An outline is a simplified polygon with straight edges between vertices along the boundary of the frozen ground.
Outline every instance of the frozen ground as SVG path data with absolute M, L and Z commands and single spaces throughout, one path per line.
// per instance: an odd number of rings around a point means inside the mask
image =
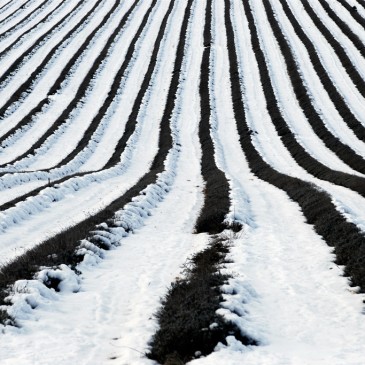
M 105 251 L 84 240 L 80 252 L 87 253 L 76 274 L 66 264 L 54 269 L 42 267 L 33 280 L 19 280 L 12 288 L 8 310 L 20 326 L 0 326 L 0 365 L 51 365 L 154 364 L 144 356 L 157 326 L 155 314 L 170 284 L 182 276 L 182 266 L 191 255 L 205 248 L 211 239 L 207 233 L 195 234 L 194 227 L 207 193 L 201 172 L 202 154 L 199 137 L 200 107 L 200 68 L 204 49 L 209 48 L 210 137 L 215 147 L 215 162 L 229 180 L 231 205 L 226 220 L 242 222 L 242 230 L 234 236 L 225 271 L 233 276 L 223 288 L 224 302 L 218 312 L 258 342 L 258 346 L 244 346 L 231 336 L 227 338 L 227 346 L 219 343 L 212 354 L 192 360 L 189 364 L 234 365 L 363 365 L 365 357 L 365 295 L 358 292 L 343 275 L 343 267 L 336 266 L 334 252 L 306 221 L 298 205 L 279 189 L 257 178 L 252 172 L 240 145 L 232 101 L 228 46 L 236 49 L 247 122 L 251 129 L 254 148 L 271 167 L 282 173 L 308 182 L 329 194 L 337 210 L 361 232 L 365 231 L 365 201 L 361 193 L 314 176 L 299 164 L 286 147 L 267 110 L 264 90 L 250 37 L 249 21 L 242 2 L 249 2 L 280 111 L 291 132 L 307 153 L 332 170 L 362 179 L 364 174 L 351 167 L 330 149 L 311 127 L 299 103 L 285 65 L 285 59 L 274 37 L 263 4 L 254 0 L 212 0 L 212 44 L 203 44 L 207 0 L 194 0 L 187 33 L 179 35 L 187 1 L 174 1 L 150 80 L 134 115 L 133 105 L 142 87 L 158 33 L 170 2 L 159 0 L 125 1 L 105 20 L 106 15 L 115 4 L 112 0 L 95 1 L 77 7 L 78 2 L 69 0 L 56 9 L 57 2 L 50 0 L 33 18 L 26 15 L 41 4 L 40 0 L 31 1 L 22 9 L 23 0 L 0 4 L 0 33 L 14 27 L 7 37 L 0 38 L 0 76 L 0 205 L 19 198 L 19 203 L 0 211 L 0 264 L 18 258 L 29 248 L 99 211 L 137 184 L 139 179 L 150 170 L 153 159 L 159 151 L 159 132 L 166 105 L 172 105 L 168 92 L 173 73 L 179 72 L 179 82 L 170 118 L 172 145 L 164 161 L 164 169 L 144 191 L 137 193 L 129 204 L 115 214 L 115 220 L 121 225 L 110 234 L 111 250 Z M 343 119 L 321 82 L 301 41 L 292 28 L 278 0 L 270 0 L 283 33 L 291 48 L 314 108 L 329 131 L 361 157 L 365 156 L 365 129 L 356 135 Z M 287 0 L 294 15 L 313 43 L 331 81 L 361 125 L 365 125 L 365 101 L 361 93 L 298 0 Z M 365 66 L 364 54 L 327 14 L 319 1 L 309 0 L 310 5 L 341 44 L 353 65 L 362 77 Z M 330 6 L 360 40 L 365 39 L 365 29 L 336 0 L 326 0 Z M 141 32 L 118 88 L 112 90 L 111 85 L 126 57 L 128 48 L 149 8 L 151 13 Z M 130 114 L 135 126 L 115 166 L 104 168 L 127 129 Z M 106 51 L 93 76 L 87 79 L 88 72 L 123 17 L 129 11 L 128 19 Z M 85 132 L 108 98 L 113 100 L 84 145 L 78 146 Z M 82 51 L 55 94 L 49 95 L 51 88 L 80 46 Z M 236 45 L 228 44 L 224 14 L 227 3 L 230 7 Z M 186 38 L 182 67 L 178 70 L 173 67 L 180 36 Z M 43 284 L 47 276 L 61 279 L 59 293 Z M 56 121 L 61 124 L 33 151 L 29 150 Z M 360 1 L 348 0 L 349 5 L 357 7 L 365 23 L 365 10 Z M 37 77 L 26 90 L 22 85 L 38 66 Z M 23 61 L 3 81 L 2 76 L 18 58 Z M 75 100 L 67 119 L 58 121 L 63 112 Z M 76 149 L 77 154 L 65 164 L 54 167 Z M 97 4 L 83 25 L 77 23 Z M 47 20 L 36 28 L 37 20 L 49 13 Z M 61 40 L 73 26 L 75 30 L 69 39 Z M 56 47 L 50 59 L 41 67 L 52 47 Z M 79 96 L 78 89 L 85 79 L 87 86 Z M 29 197 L 23 196 L 36 188 L 41 190 Z M 54 186 L 50 182 L 62 178 L 66 180 Z M 125 229 L 126 222 L 134 229 L 133 234 Z M 102 23 L 100 30 L 91 37 L 92 31 Z M 45 100 L 41 110 L 31 110 Z M 33 46 L 39 37 L 45 37 L 42 42 Z M 12 104 L 3 110 L 10 97 Z M 29 51 L 26 59 L 19 58 Z

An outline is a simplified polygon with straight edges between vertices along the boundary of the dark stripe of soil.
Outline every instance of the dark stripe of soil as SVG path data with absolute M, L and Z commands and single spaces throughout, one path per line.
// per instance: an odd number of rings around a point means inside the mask
M 122 208 L 150 184 L 156 181 L 158 172 L 163 171 L 165 159 L 172 145 L 172 141 L 170 125 L 170 120 L 175 104 L 175 98 L 179 83 L 180 72 L 184 53 L 186 33 L 191 10 L 192 0 L 189 0 L 186 8 L 177 49 L 174 69 L 177 71 L 172 76 L 165 108 L 161 123 L 159 149 L 152 164 L 151 170 L 144 175 L 137 183 L 124 194 L 101 211 L 85 220 L 36 246 L 2 268 L 0 274 L 0 302 L 4 303 L 4 299 L 7 295 L 7 287 L 19 279 L 31 279 L 38 270 L 40 266 L 56 266 L 63 263 L 75 267 L 82 257 L 76 255 L 75 251 L 78 246 L 81 239 L 88 238 L 93 242 L 93 238 L 89 236 L 95 226 L 103 222 L 108 222 L 112 227 L 114 213 Z M 155 46 L 159 47 L 166 30 L 167 22 L 176 1 L 172 0 L 161 25 Z M 151 63 L 156 64 L 156 58 L 151 59 Z
M 91 80 L 92 75 L 99 66 L 102 57 L 106 57 L 108 48 L 104 48 L 104 52 L 101 52 L 102 56 L 100 56 L 94 62 L 91 69 L 83 80 L 77 91 L 76 95 L 67 108 L 62 114 L 44 134 L 41 138 L 24 153 L 13 160 L 1 165 L 3 167 L 16 161 L 26 156 L 31 153 L 43 143 L 65 120 L 69 115 L 74 107 L 84 94 Z M 22 94 L 29 88 L 34 80 L 44 69 L 46 65 L 56 52 L 61 44 L 72 35 L 95 10 L 100 3 L 96 3 L 92 9 L 81 19 L 79 23 L 70 30 L 67 34 L 47 55 L 40 65 L 34 70 L 30 76 L 18 89 L 4 106 L 0 110 L 0 114 L 6 112 L 7 107 L 20 98 Z M 92 32 L 69 61 L 49 91 L 48 95 L 55 93 L 65 79 L 67 75 L 75 64 L 78 58 L 91 42 L 96 33 L 108 20 L 115 12 L 118 5 L 117 1 L 110 10 L 104 17 L 102 21 Z M 10 130 L 0 138 L 0 144 L 19 129 L 24 127 L 31 122 L 33 116 L 41 111 L 50 101 L 48 97 L 42 100 Z M 138 1 L 136 0 L 131 8 L 135 7 Z M 123 26 L 127 18 L 123 17 Z M 129 9 L 128 14 L 133 10 Z M 119 31 L 122 27 L 121 25 L 118 29 Z M 109 46 L 112 42 L 111 40 Z
M 306 11 L 311 19 L 327 41 L 332 47 L 350 78 L 361 94 L 365 97 L 365 82 L 357 70 L 354 66 L 351 61 L 340 42 L 335 39 L 331 32 L 324 24 L 321 20 L 313 10 L 309 4 L 307 0 L 302 0 L 303 7 Z M 286 0 L 280 0 L 287 15 L 290 20 L 292 16 L 291 12 Z
M 0 39 L 4 38 L 16 28 L 20 26 L 20 24 L 25 23 L 25 25 L 28 21 L 28 17 L 29 18 L 32 16 L 37 12 L 41 12 L 42 11 L 45 4 L 47 4 L 48 0 L 45 0 L 32 11 L 24 18 L 5 31 L 1 33 L 0 34 Z M 23 36 L 37 26 L 37 24 L 36 24 L 24 33 L 23 33 L 17 37 L 16 42 Z M 57 10 L 62 4 L 61 2 L 54 10 L 52 10 L 50 14 L 51 14 Z M 42 18 L 41 22 L 45 18 Z
M 291 12 L 290 9 L 284 0 L 280 0 L 283 5 L 285 13 L 292 24 L 296 33 L 307 50 L 312 64 L 324 88 L 327 92 L 334 105 L 346 124 L 352 129 L 354 133 L 360 140 L 365 141 L 365 128 L 352 113 L 346 102 L 333 83 L 328 73 L 322 64 L 320 59 L 313 44 L 307 36 Z M 338 156 L 348 156 L 346 162 L 352 167 L 350 164 L 353 160 L 353 166 L 357 165 L 365 172 L 365 161 L 347 146 L 340 142 L 337 138 L 331 137 L 330 131 L 327 138 L 324 132 L 319 135 L 330 147 Z M 338 42 L 332 36 L 332 40 L 337 42 L 338 49 L 342 50 L 342 57 L 347 57 L 346 60 L 349 62 L 349 68 L 352 74 L 357 76 L 356 80 L 357 82 L 356 86 L 360 86 L 359 91 L 364 97 L 365 93 L 365 82 L 357 72 L 353 65 L 352 65 L 345 52 Z M 282 32 L 277 32 L 276 39 L 280 38 L 281 49 L 286 54 L 289 52 L 285 49 L 291 48 L 288 42 L 286 41 Z M 266 6 L 267 12 L 274 12 L 273 8 L 266 1 Z M 270 22 L 274 22 L 274 17 L 270 16 Z M 320 24 L 322 23 L 317 19 Z M 331 33 L 329 31 L 327 35 Z M 290 67 L 288 62 L 288 68 Z M 335 146 L 338 146 L 337 150 Z
M 338 264 L 345 265 L 345 274 L 351 277 L 351 284 L 360 287 L 363 293 L 365 289 L 365 239 L 364 234 L 354 224 L 347 222 L 343 216 L 337 211 L 329 195 L 312 184 L 286 175 L 278 172 L 265 162 L 259 154 L 252 143 L 250 131 L 245 118 L 245 107 L 240 83 L 234 34 L 230 17 L 230 0 L 225 0 L 227 6 L 225 16 L 230 66 L 230 73 L 232 97 L 237 127 L 239 134 L 241 146 L 252 172 L 259 178 L 273 185 L 286 192 L 290 199 L 298 203 L 308 223 L 312 225 L 317 234 L 323 237 L 327 244 L 335 248 L 336 260 Z M 260 47 L 252 13 L 247 0 L 242 0 L 246 15 L 249 21 L 250 34 L 252 45 L 258 63 L 262 68 L 263 56 Z M 265 89 L 268 85 L 263 83 Z
M 311 97 L 305 86 L 293 54 L 291 47 L 285 37 L 275 17 L 273 9 L 268 0 L 264 0 L 263 3 L 265 7 L 266 13 L 274 35 L 278 43 L 285 61 L 288 74 L 299 104 L 312 128 L 315 132 L 322 140 L 326 146 L 330 149 L 341 159 L 352 168 L 362 173 L 365 173 L 365 162 L 362 157 L 358 155 L 348 146 L 344 144 L 327 129 L 321 118 L 316 111 L 311 101 Z M 344 100 L 333 84 L 326 71 L 322 65 L 313 45 L 304 33 L 298 23 L 295 30 L 308 51 L 313 67 L 318 75 L 323 85 L 339 113 L 343 119 L 354 132 L 357 137 L 365 141 L 365 128 L 356 119 L 348 108 Z
M 56 24 L 44 34 L 37 39 L 35 41 L 32 46 L 31 46 L 20 55 L 10 66 L 3 74 L 0 78 L 0 84 L 4 82 L 9 76 L 15 73 L 20 65 L 25 62 L 27 57 L 31 55 L 31 54 L 49 35 L 51 33 L 68 18 L 72 16 L 74 12 L 75 13 L 81 8 L 84 3 L 83 1 L 79 1 L 73 9 L 56 23 Z M 0 52 L 0 57 L 4 56 L 4 52 Z
M 363 7 L 365 10 L 365 0 L 357 0 L 357 3 Z
M 0 11 L 2 12 L 6 10 L 6 8 L 9 8 L 10 7 L 13 0 L 9 0 L 9 1 L 0 7 Z
M 318 161 L 313 157 L 299 144 L 282 115 L 279 107 L 269 73 L 265 56 L 260 44 L 253 15 L 250 12 L 247 16 L 249 21 L 250 28 L 256 30 L 252 35 L 252 42 L 259 69 L 261 81 L 266 100 L 266 107 L 270 115 L 272 121 L 284 145 L 298 164 L 315 177 L 342 186 L 349 188 L 359 193 L 360 195 L 365 196 L 365 179 L 361 177 L 338 171 L 329 168 Z M 288 72 L 295 92 L 301 107 L 307 116 L 307 120 L 311 122 L 311 125 L 320 122 L 318 116 L 313 107 L 307 94 L 291 54 L 290 49 L 286 48 L 283 54 L 286 60 Z M 271 22 L 275 26 L 273 30 L 276 35 L 278 35 L 278 27 L 277 23 Z
M 365 59 L 365 47 L 362 41 L 357 34 L 355 34 L 347 24 L 335 13 L 327 2 L 323 0 L 318 0 L 328 15 L 336 24 L 341 30 L 351 41 Z
M 365 20 L 357 11 L 356 6 L 352 6 L 345 1 L 343 0 L 337 0 L 345 9 L 349 11 L 355 21 L 359 24 L 365 29 Z
M 150 343 L 151 347 L 147 357 L 166 365 L 172 365 L 183 364 L 195 358 L 195 353 L 198 352 L 204 356 L 211 354 L 218 343 L 226 344 L 226 336 L 234 336 L 245 345 L 257 345 L 256 341 L 241 334 L 238 328 L 232 323 L 228 322 L 221 316 L 216 313 L 223 301 L 220 287 L 226 283 L 230 276 L 220 273 L 220 268 L 226 262 L 225 258 L 229 250 L 229 239 L 217 235 L 206 249 L 194 255 L 185 266 L 184 279 L 174 282 L 163 299 L 161 308 L 156 315 L 159 326 Z
M 16 9 L 11 13 L 5 17 L 5 18 L 0 21 L 0 25 L 6 21 L 10 18 L 13 17 L 16 13 L 21 11 L 25 9 L 26 9 L 27 5 L 27 2 L 23 3 L 20 7 Z
M 116 96 L 122 80 L 125 75 L 125 71 L 133 59 L 136 44 L 140 36 L 146 25 L 152 11 L 156 4 L 157 0 L 153 0 L 148 10 L 144 16 L 140 25 L 134 37 L 133 38 L 127 51 L 122 65 L 118 71 L 109 90 L 107 97 L 103 104 L 85 132 L 82 138 L 78 143 L 75 149 L 65 158 L 54 167 L 55 168 L 63 166 L 72 160 L 84 148 L 88 145 L 91 137 L 99 125 L 108 109 Z M 115 159 L 110 158 L 106 165 L 112 166 L 116 164 L 120 158 L 120 156 L 124 149 L 116 148 L 114 153 Z M 144 79 L 144 82 L 151 77 Z M 157 52 L 157 47 L 153 50 Z M 139 106 L 141 101 L 137 101 Z
M 225 216 L 228 214 L 230 205 L 229 192 L 229 184 L 225 175 L 217 166 L 215 162 L 214 147 L 210 132 L 210 124 L 211 110 L 209 90 L 210 56 L 210 49 L 212 41 L 211 32 L 212 1 L 208 0 L 207 5 L 204 33 L 204 48 L 201 66 L 201 77 L 199 91 L 200 96 L 201 118 L 199 126 L 199 135 L 202 151 L 202 155 L 201 170 L 203 178 L 206 183 L 204 193 L 204 205 L 196 223 L 196 233 L 207 232 L 212 234 L 220 232 L 228 227 L 224 223 Z
M 56 44 L 48 53 L 41 63 L 29 76 L 27 80 L 22 84 L 18 88 L 3 105 L 0 109 L 0 118 L 6 118 L 6 111 L 10 105 L 20 100 L 23 94 L 27 92 L 36 78 L 40 75 L 49 61 L 56 53 L 62 43 L 66 40 L 72 37 L 79 27 L 82 27 L 86 19 L 95 11 L 101 0 L 99 0 L 89 12 L 63 37 L 61 41 Z M 16 126 L 0 137 L 0 144 L 17 130 L 28 123 L 30 118 L 35 114 L 40 111 L 49 100 L 46 98 L 39 102 L 39 104 L 30 111 Z M 78 9 L 82 5 L 82 1 L 68 14 L 70 15 Z M 77 53 L 79 55 L 85 50 L 85 46 L 81 45 Z M 61 76 L 67 75 L 62 73 L 61 74 L 57 81 L 61 84 L 64 78 L 61 81 Z M 67 73 L 72 66 L 70 64 L 71 59 L 68 64 L 69 68 Z M 66 66 L 64 70 L 68 67 Z
M 17 161 L 31 154 L 34 154 L 35 150 L 41 146 L 57 129 L 61 127 L 71 115 L 74 110 L 81 99 L 86 96 L 86 93 L 91 83 L 97 75 L 98 70 L 103 61 L 108 57 L 108 53 L 118 35 L 128 20 L 128 19 L 138 3 L 138 0 L 135 0 L 133 4 L 124 15 L 108 40 L 101 52 L 99 53 L 92 66 L 89 70 L 79 86 L 74 97 L 61 114 L 41 137 L 25 152 L 13 160 L 8 162 L 0 167 L 4 167 L 8 164 L 12 164 Z M 109 18 L 115 10 L 117 3 L 114 6 L 104 19 L 105 20 Z M 25 122 L 31 118 L 29 114 L 21 120 Z M 87 47 L 86 43 L 83 44 Z M 32 111 L 33 114 L 34 109 Z

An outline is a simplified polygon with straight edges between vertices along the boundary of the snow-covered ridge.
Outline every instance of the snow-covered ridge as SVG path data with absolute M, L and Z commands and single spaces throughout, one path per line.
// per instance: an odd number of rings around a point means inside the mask
M 205 137 L 214 144 L 214 164 L 228 179 L 230 207 L 224 223 L 240 223 L 243 229 L 232 238 L 226 266 L 219 268 L 231 277 L 223 287 L 220 314 L 258 342 L 258 346 L 245 346 L 232 336 L 205 357 L 196 353 L 190 364 L 361 365 L 365 356 L 364 294 L 343 275 L 350 272 L 355 283 L 365 283 L 362 248 L 365 243 L 364 175 L 365 135 L 345 118 L 346 110 L 364 126 L 364 91 L 356 80 L 364 77 L 364 51 L 358 48 L 365 31 L 352 12 L 365 17 L 364 1 L 346 0 L 352 10 L 335 0 L 194 0 L 187 2 L 177 0 L 77 1 L 16 0 L 0 4 L 0 70 L 0 123 L 0 263 L 25 259 L 25 251 L 111 206 L 106 219 L 93 226 L 74 246 L 82 262 L 77 264 L 37 265 L 33 279 L 21 277 L 8 288 L 8 299 L 0 303 L 20 327 L 1 326 L 0 364 L 102 365 L 111 363 L 154 364 L 144 356 L 157 326 L 155 314 L 170 283 L 178 281 L 183 264 L 212 240 L 207 233 L 194 234 L 194 228 L 210 190 L 200 171 L 205 162 L 201 148 Z M 303 6 L 307 2 L 344 52 L 339 56 Z M 200 136 L 201 117 L 210 124 L 210 135 Z M 325 133 L 315 126 L 307 111 L 314 112 Z M 5 264 L 0 272 L 0 284 L 8 271 Z M 201 74 L 202 57 L 210 68 Z M 211 110 L 199 110 L 207 99 Z M 308 101 L 306 106 L 300 99 L 304 90 Z M 319 64 L 311 64 L 314 49 Z M 321 72 L 331 84 L 327 91 Z M 62 248 L 48 256 L 55 259 Z M 326 219 L 337 224 L 326 227 Z M 351 76 L 350 65 L 358 72 Z M 288 8 L 296 21 L 288 18 Z

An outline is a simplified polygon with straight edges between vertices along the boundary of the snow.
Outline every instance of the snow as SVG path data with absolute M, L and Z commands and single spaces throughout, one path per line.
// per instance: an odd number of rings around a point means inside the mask
M 151 195 L 150 200 L 158 207 L 151 210 L 151 216 L 144 219 L 146 224 L 137 229 L 138 223 L 134 220 L 135 233 L 120 239 L 120 246 L 113 250 L 103 253 L 104 259 L 90 263 L 89 257 L 77 267 L 82 272 L 80 289 L 72 274 L 64 266 L 58 270 L 43 270 L 33 282 L 28 284 L 30 293 L 23 293 L 12 297 L 17 309 L 22 315 L 18 315 L 22 329 L 5 328 L 3 338 L 8 338 L 1 347 L 0 358 L 2 364 L 9 364 L 27 362 L 41 364 L 52 362 L 56 364 L 107 364 L 113 356 L 123 363 L 152 363 L 141 356 L 147 349 L 147 344 L 157 325 L 153 316 L 168 285 L 180 274 L 181 266 L 191 254 L 205 247 L 208 238 L 205 234 L 191 235 L 193 227 L 203 201 L 202 192 L 203 184 L 200 172 L 200 149 L 197 132 L 199 117 L 199 105 L 196 101 L 199 77 L 199 65 L 203 48 L 201 44 L 202 28 L 199 20 L 205 7 L 196 3 L 194 11 L 194 19 L 189 29 L 190 34 L 199 30 L 199 38 L 196 34 L 189 51 L 189 62 L 184 62 L 184 70 L 192 66 L 194 71 L 187 74 L 184 83 L 189 84 L 190 88 L 181 88 L 175 112 L 175 122 L 179 132 L 179 146 L 175 143 L 175 149 L 166 165 L 166 175 L 161 174 L 159 178 L 172 185 L 169 193 L 164 190 L 164 199 L 160 202 L 159 196 Z M 67 280 L 66 287 L 57 294 L 51 289 L 45 289 L 38 281 L 50 276 Z M 82 247 L 99 256 L 99 251 L 84 240 Z M 149 186 L 150 195 L 162 183 Z M 179 3 L 178 8 L 181 17 L 184 3 Z M 36 309 L 30 310 L 30 304 L 37 305 Z M 19 351 L 13 352 L 13 346 L 18 346 Z M 192 47 L 200 51 L 192 53 Z M 22 344 L 30 344 L 31 350 Z M 24 283 L 19 283 L 20 288 L 24 288 Z M 48 335 L 57 332 L 57 337 Z M 86 325 L 77 326 L 78 322 Z
M 83 258 L 74 271 L 65 264 L 54 267 L 41 267 L 32 280 L 19 280 L 9 288 L 6 309 L 20 327 L 0 326 L 0 365 L 53 365 L 155 364 L 144 356 L 157 326 L 155 315 L 170 284 L 181 277 L 183 265 L 189 257 L 207 247 L 210 237 L 206 234 L 194 234 L 194 225 L 204 202 L 205 187 L 201 172 L 201 150 L 198 131 L 200 116 L 199 89 L 206 1 L 194 0 L 178 89 L 170 122 L 173 144 L 165 159 L 163 172 L 130 202 L 114 214 L 112 228 L 104 221 L 89 234 L 103 241 L 109 250 L 101 249 L 84 237 L 75 252 Z M 238 326 L 242 332 L 259 342 L 257 346 L 244 346 L 232 336 L 227 336 L 227 345 L 219 343 L 212 354 L 203 357 L 199 350 L 189 364 L 200 365 L 236 364 L 297 365 L 362 365 L 365 357 L 365 296 L 343 276 L 344 268 L 336 265 L 334 252 L 306 221 L 299 207 L 282 191 L 255 177 L 251 172 L 241 148 L 232 106 L 223 0 L 213 0 L 209 93 L 211 106 L 210 124 L 216 163 L 229 180 L 231 205 L 226 222 L 238 221 L 244 226 L 239 233 L 224 232 L 231 244 L 227 263 L 220 270 L 232 276 L 223 287 L 223 301 L 218 313 Z M 32 154 L 0 169 L 0 205 L 42 186 L 40 193 L 0 212 L 0 265 L 16 258 L 41 241 L 101 210 L 136 184 L 149 169 L 158 149 L 160 125 L 166 102 L 186 2 L 176 1 L 168 22 L 151 80 L 136 117 L 136 127 L 116 166 L 103 169 L 124 132 L 126 122 L 145 75 L 154 43 L 170 2 L 158 0 L 136 44 L 135 52 L 109 108 L 86 146 L 67 165 L 53 167 L 73 150 L 106 98 L 131 41 L 152 1 L 146 0 L 138 4 L 102 62 L 86 94 L 66 121 Z M 1 135 L 7 132 L 40 101 L 48 97 L 46 107 L 2 145 L 0 163 L 5 164 L 20 155 L 42 136 L 74 97 L 83 78 L 133 1 L 123 1 L 77 61 L 56 94 L 47 94 L 65 65 L 113 5 L 112 0 L 104 0 L 82 26 L 62 44 L 31 87 L 7 112 L 0 124 Z M 231 13 L 247 120 L 251 129 L 257 131 L 252 136 L 253 144 L 265 161 L 278 171 L 312 183 L 329 193 L 336 208 L 349 221 L 365 232 L 364 200 L 358 193 L 316 178 L 299 166 L 282 143 L 265 108 L 265 100 L 241 0 L 231 0 Z M 307 152 L 329 168 L 362 177 L 326 148 L 310 127 L 293 92 L 279 48 L 270 29 L 262 3 L 250 0 L 261 43 L 268 61 L 271 78 L 283 117 Z M 338 114 L 311 65 L 305 49 L 287 21 L 279 3 L 270 0 L 285 36 L 293 49 L 300 71 L 315 105 L 329 130 L 365 157 L 364 143 L 357 139 Z M 290 0 L 289 5 L 309 38 L 313 41 L 324 66 L 351 109 L 361 119 L 363 114 L 363 100 L 337 58 L 296 0 Z M 0 86 L 2 104 L 41 62 L 44 56 L 95 4 L 96 0 L 87 2 L 46 39 L 13 76 Z M 67 1 L 43 24 L 33 29 L 0 60 L 3 71 L 39 37 L 73 9 L 77 1 Z M 314 0 L 311 5 L 343 46 L 356 68 L 361 72 L 365 60 Z M 0 33 L 19 21 L 42 1 L 29 1 L 27 8 L 2 23 L 3 19 L 26 1 L 14 0 L 0 12 Z M 58 5 L 51 0 L 43 9 L 0 41 L 0 51 Z M 335 0 L 329 0 L 331 7 L 364 39 L 364 31 Z M 55 186 L 48 186 L 48 179 L 54 180 L 69 177 Z
M 227 292 L 223 306 L 231 310 L 218 310 L 221 314 L 234 321 L 247 334 L 259 341 L 259 346 L 244 347 L 235 341 L 227 347 L 221 346 L 211 356 L 190 362 L 192 364 L 221 364 L 228 358 L 230 364 L 307 364 L 344 364 L 359 365 L 363 362 L 365 331 L 363 304 L 364 296 L 349 288 L 347 279 L 341 276 L 343 270 L 332 262 L 334 257 L 331 250 L 314 232 L 312 228 L 304 223 L 304 218 L 295 203 L 289 202 L 284 193 L 260 181 L 253 182 L 249 180 L 245 186 L 250 198 L 255 227 L 245 225 L 240 238 L 235 240 L 229 258 L 235 263 L 227 264 L 227 271 L 236 275 L 224 289 Z M 242 318 L 232 313 L 233 308 L 237 313 L 243 313 Z

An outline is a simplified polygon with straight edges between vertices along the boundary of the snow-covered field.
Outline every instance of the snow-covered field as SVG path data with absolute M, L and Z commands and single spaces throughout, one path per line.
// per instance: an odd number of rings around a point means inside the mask
M 195 233 L 195 225 L 210 195 L 209 170 L 213 164 L 228 183 L 229 208 L 224 211 L 225 224 L 240 223 L 243 229 L 235 235 L 227 229 L 232 241 L 227 264 L 221 269 L 232 277 L 222 288 L 224 300 L 217 312 L 258 343 L 247 347 L 230 335 L 226 344 L 218 343 L 213 353 L 191 360 L 190 364 L 360 365 L 365 363 L 365 105 L 365 0 L 64 0 L 4 0 L 0 2 L 0 265 L 0 291 L 9 295 L 0 305 L 18 326 L 0 324 L 0 365 L 51 365 L 154 364 L 145 355 L 158 325 L 155 315 L 169 286 L 181 277 L 183 265 L 194 254 L 207 247 L 213 235 L 209 232 Z M 39 263 L 32 278 L 18 275 L 9 287 L 4 287 L 9 262 L 24 262 L 28 250 L 106 210 L 110 216 L 75 243 L 75 253 L 84 258 L 74 267 L 65 262 L 52 267 Z M 58 291 L 46 284 L 50 278 L 58 280 Z M 210 131 L 204 133 L 203 116 L 208 117 Z M 208 142 L 214 147 L 212 158 L 205 151 Z M 202 73 L 208 71 L 206 85 Z

